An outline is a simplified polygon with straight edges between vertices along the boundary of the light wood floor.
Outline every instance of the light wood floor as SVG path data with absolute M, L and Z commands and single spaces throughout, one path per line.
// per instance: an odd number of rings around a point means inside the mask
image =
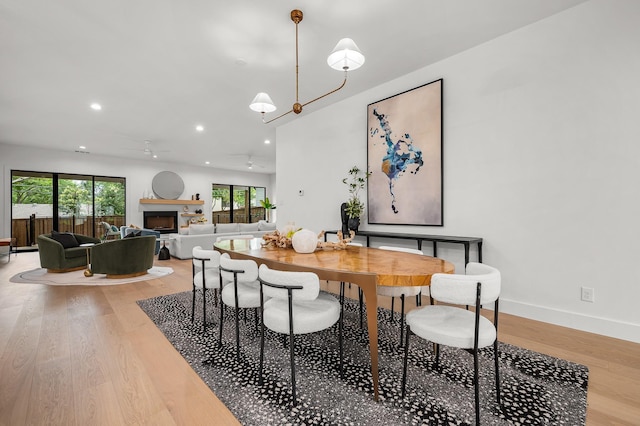
M 15 273 L 40 266 L 36 253 L 22 253 L 7 263 L 6 258 L 0 259 L 0 425 L 143 425 L 202 425 L 206 424 L 225 425 L 238 424 L 232 415 L 199 378 L 134 302 L 141 299 L 190 290 L 191 270 L 190 262 L 173 259 L 156 263 L 174 268 L 175 273 L 165 278 L 125 285 L 98 287 L 61 287 L 10 283 L 9 278 Z M 587 365 L 589 370 L 587 425 L 640 425 L 640 345 L 502 314 L 499 337 L 501 341 Z M 330 289 L 337 289 L 336 283 L 329 283 Z

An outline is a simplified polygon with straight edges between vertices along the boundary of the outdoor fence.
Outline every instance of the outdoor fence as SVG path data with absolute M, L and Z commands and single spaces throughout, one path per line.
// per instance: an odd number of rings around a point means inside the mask
M 261 220 L 265 219 L 265 209 L 262 207 L 252 207 L 250 210 L 250 215 L 248 219 L 247 215 L 246 210 L 240 210 L 236 209 L 233 213 L 234 223 L 250 223 L 257 222 Z M 230 211 L 226 210 L 220 211 L 212 211 L 212 219 L 214 224 L 221 223 L 231 223 Z
M 100 222 L 106 222 L 117 227 L 125 225 L 125 216 L 83 217 L 70 216 L 58 218 L 59 227 L 58 232 L 70 232 L 99 238 L 104 234 L 104 230 Z M 32 217 L 28 218 L 18 219 L 12 219 L 12 237 L 16 239 L 16 247 L 28 247 L 37 244 L 37 235 L 52 233 L 53 227 L 53 217 Z

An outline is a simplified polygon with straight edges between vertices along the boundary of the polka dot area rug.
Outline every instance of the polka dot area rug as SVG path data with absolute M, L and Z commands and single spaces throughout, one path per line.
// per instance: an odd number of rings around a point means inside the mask
M 379 308 L 379 369 L 380 399 L 374 402 L 366 330 L 360 330 L 358 303 L 347 299 L 344 308 L 344 379 L 339 376 L 338 325 L 319 333 L 295 336 L 295 351 L 297 406 L 292 406 L 289 349 L 282 336 L 269 332 L 265 333 L 265 359 L 263 385 L 258 382 L 260 340 L 253 309 L 240 315 L 240 356 L 236 357 L 234 309 L 227 307 L 223 324 L 222 345 L 218 345 L 219 304 L 207 306 L 207 333 L 202 333 L 202 294 L 196 294 L 196 322 L 191 322 L 192 292 L 187 292 L 140 301 L 140 306 L 204 381 L 244 425 L 302 424 L 307 425 L 458 425 L 475 424 L 473 373 L 473 356 L 466 351 L 442 346 L 438 365 L 430 344 L 414 336 L 410 346 L 406 396 L 400 397 L 404 349 L 398 346 L 399 326 L 398 315 L 390 322 L 390 311 Z M 481 425 L 541 425 L 554 424 L 581 425 L 585 423 L 588 376 L 588 369 L 584 366 L 505 344 L 499 343 L 499 358 L 501 405 L 496 403 L 493 348 L 480 350 L 480 399 Z

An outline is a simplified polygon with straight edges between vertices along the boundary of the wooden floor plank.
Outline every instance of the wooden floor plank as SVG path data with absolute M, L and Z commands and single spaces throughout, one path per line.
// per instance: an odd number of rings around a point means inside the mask
M 69 357 L 65 357 L 37 363 L 33 378 L 33 383 L 29 399 L 30 403 L 26 420 L 26 424 L 67 425 L 75 424 L 75 410 L 73 386 L 71 375 L 71 363 Z
M 32 382 L 36 366 L 36 355 L 38 351 L 38 346 L 44 307 L 44 300 L 35 295 L 25 299 L 10 337 L 7 342 L 5 350 L 0 358 L 0 410 L 0 420 L 9 424 L 22 424 L 32 401 L 30 397 Z
M 156 262 L 157 266 L 171 266 L 175 272 L 167 277 L 129 284 L 94 287 L 73 286 L 63 287 L 10 283 L 9 278 L 17 272 L 39 267 L 38 253 L 23 253 L 0 266 L 0 425 L 49 424 L 105 425 L 156 424 L 238 424 L 231 414 L 177 352 L 136 304 L 136 300 L 191 290 L 191 261 L 174 259 Z M 590 368 L 587 416 L 587 425 L 640 425 L 640 345 L 505 314 L 500 314 L 500 341 L 583 364 Z M 50 412 L 41 411 L 39 400 L 56 407 Z M 331 281 L 322 285 L 337 293 L 340 284 Z M 347 297 L 357 298 L 357 286 L 347 290 Z M 380 298 L 380 305 L 390 307 L 390 298 Z M 414 298 L 407 300 L 407 311 L 415 306 Z
M 213 404 L 215 395 L 205 395 L 211 391 L 167 340 L 161 343 L 165 336 L 154 326 L 150 325 L 130 334 L 130 338 L 138 342 L 137 349 L 142 359 L 146 359 L 145 366 L 150 373 L 161 371 L 166 374 L 149 374 L 158 389 L 162 389 L 162 398 L 167 401 L 171 401 L 170 410 L 178 424 L 206 424 L 211 421 L 211 412 L 216 412 L 216 425 L 239 425 L 233 414 L 219 403 Z

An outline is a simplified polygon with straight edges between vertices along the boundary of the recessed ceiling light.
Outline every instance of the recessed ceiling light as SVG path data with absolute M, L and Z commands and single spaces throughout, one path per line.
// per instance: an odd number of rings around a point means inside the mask
M 158 157 L 155 153 L 152 157 L 155 159 L 159 158 Z
M 205 131 L 204 130 L 204 126 L 200 125 L 196 125 L 196 128 L 195 126 L 196 131 L 201 132 Z
M 96 111 L 100 111 L 102 108 L 102 106 L 98 103 L 93 103 L 90 105 L 91 109 L 92 109 Z
M 206 161 L 205 164 L 208 165 L 210 164 L 210 161 Z
M 272 142 L 268 139 L 265 139 L 264 143 L 266 144 L 270 144 Z
M 79 146 L 79 149 L 84 150 L 86 149 L 86 146 L 81 146 L 83 145 Z

